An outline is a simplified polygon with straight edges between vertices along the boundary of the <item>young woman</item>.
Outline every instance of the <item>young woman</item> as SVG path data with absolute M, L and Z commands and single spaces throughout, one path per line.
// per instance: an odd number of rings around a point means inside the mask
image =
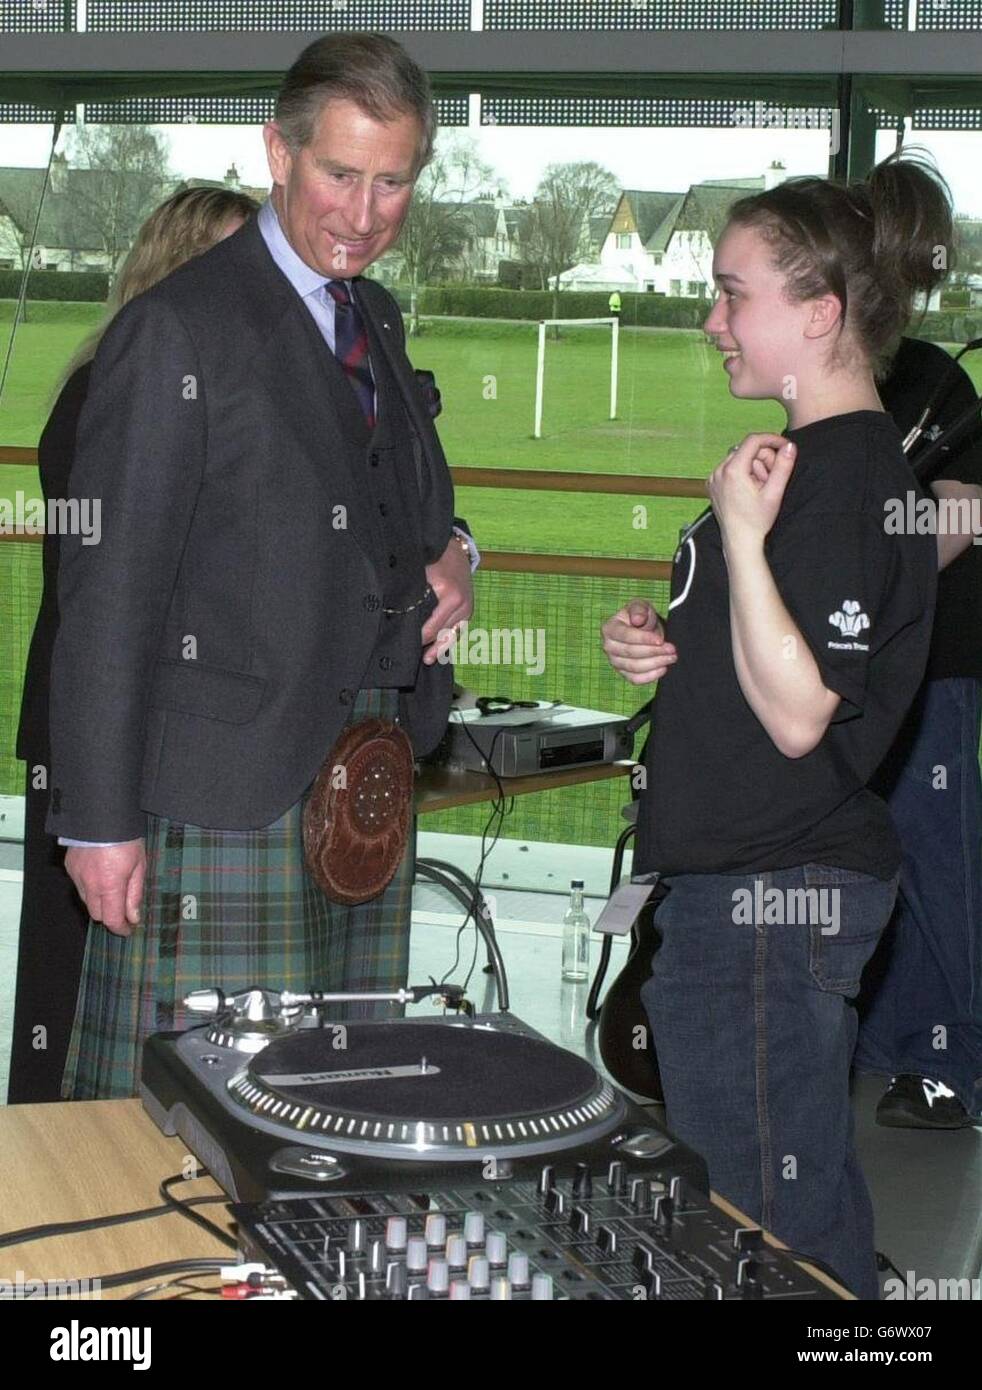
M 667 621 L 637 599 L 604 624 L 604 645 L 611 663 L 636 685 L 658 679 L 635 853 L 636 872 L 660 871 L 670 890 L 655 917 L 661 940 L 644 993 L 672 1130 L 707 1158 L 712 1186 L 796 1250 L 824 1260 L 860 1298 L 878 1298 L 871 1202 L 854 1150 L 847 1078 L 856 1038 L 855 999 L 862 970 L 891 914 L 900 862 L 899 844 L 884 803 L 867 788 L 921 682 L 930 642 L 937 564 L 935 537 L 895 533 L 888 520 L 916 485 L 875 384 L 912 313 L 914 294 L 940 282 L 950 255 L 952 224 L 948 194 L 936 173 L 920 162 L 892 157 L 861 183 L 843 187 L 818 178 L 796 179 L 734 204 L 713 260 L 719 295 L 707 321 L 735 397 L 779 400 L 788 415 L 784 435 L 750 434 L 716 469 L 707 484 L 713 507 L 684 536 L 675 559 Z
M 44 541 L 42 598 L 27 661 L 16 755 L 27 763 L 23 891 L 8 1102 L 58 1101 L 78 989 L 88 916 L 63 865 L 65 851 L 44 830 L 48 807 L 47 770 L 50 766 L 47 705 L 51 656 L 57 627 L 58 536 L 52 535 Z M 176 193 L 160 205 L 143 224 L 117 278 L 105 319 L 76 352 L 62 378 L 61 388 L 39 442 L 38 456 L 41 485 L 45 498 L 66 496 L 77 427 L 88 389 L 90 365 L 102 336 L 118 309 L 185 262 L 236 230 L 258 206 L 249 196 L 223 188 L 192 188 Z

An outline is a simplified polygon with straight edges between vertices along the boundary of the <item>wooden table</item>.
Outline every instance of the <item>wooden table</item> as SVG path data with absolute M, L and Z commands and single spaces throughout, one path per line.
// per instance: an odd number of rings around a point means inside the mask
M 452 771 L 445 766 L 424 764 L 415 784 L 415 808 L 417 815 L 495 799 L 499 796 L 497 783 L 490 774 L 473 771 Z M 553 790 L 559 788 L 629 776 L 638 763 L 631 759 L 516 777 L 502 777 L 500 781 L 507 797 Z
M 0 1185 L 3 1230 L 117 1213 L 157 1205 L 160 1180 L 197 1164 L 180 1139 L 164 1137 L 134 1099 L 8 1106 L 0 1110 Z M 32 1242 L 0 1250 L 0 1278 L 10 1281 L 17 1277 L 39 1279 L 103 1276 L 165 1261 L 217 1255 L 234 1264 L 235 1253 L 175 1212 L 136 1223 Z M 176 1188 L 178 1198 L 221 1193 L 211 1179 L 196 1179 Z M 224 1229 L 232 1229 L 222 1206 L 216 1203 L 199 1209 Z M 154 1281 L 145 1278 L 133 1284 L 103 1292 L 106 1299 L 118 1299 Z M 713 1201 L 734 1220 L 753 1226 L 739 1211 L 714 1194 Z M 814 1277 L 846 1298 L 852 1297 L 819 1272 L 805 1266 Z M 202 1284 L 216 1283 L 211 1276 L 200 1276 Z M 781 1244 L 768 1235 L 767 1241 L 779 1248 Z
M 3 1232 L 30 1226 L 111 1214 L 159 1205 L 158 1185 L 166 1176 L 198 1167 L 182 1140 L 164 1137 L 145 1113 L 139 1099 L 7 1106 L 0 1110 L 0 1181 Z M 176 1212 L 135 1223 L 45 1239 L 0 1250 L 0 1278 L 64 1279 L 107 1275 L 165 1261 L 218 1256 L 234 1264 L 235 1252 Z M 222 1193 L 213 1180 L 205 1178 L 179 1185 L 176 1195 L 181 1198 Z M 216 1203 L 199 1208 L 215 1224 L 232 1229 L 224 1207 Z M 156 1281 L 144 1278 L 134 1284 L 103 1292 L 105 1298 L 116 1299 Z M 211 1276 L 202 1276 L 202 1284 L 213 1284 Z

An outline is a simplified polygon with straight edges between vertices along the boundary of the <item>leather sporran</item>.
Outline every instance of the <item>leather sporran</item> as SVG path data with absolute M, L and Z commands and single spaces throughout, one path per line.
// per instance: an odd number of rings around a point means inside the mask
M 305 804 L 302 823 L 305 860 L 312 877 L 331 900 L 343 904 L 359 904 L 381 895 L 394 876 L 405 850 L 413 811 L 414 755 L 410 739 L 396 723 L 373 716 L 344 728 L 314 781 Z

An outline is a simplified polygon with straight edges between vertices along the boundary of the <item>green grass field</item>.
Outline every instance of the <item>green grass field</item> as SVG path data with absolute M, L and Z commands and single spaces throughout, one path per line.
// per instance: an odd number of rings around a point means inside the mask
M 729 399 L 718 355 L 696 334 L 683 331 L 623 331 L 621 336 L 618 419 L 609 420 L 610 333 L 602 329 L 565 330 L 560 341 L 547 344 L 544 438 L 532 439 L 536 351 L 535 325 L 429 323 L 423 335 L 409 343 L 413 364 L 434 370 L 445 401 L 439 427 L 448 458 L 454 465 L 703 477 L 726 452 L 727 445 L 752 428 L 781 428 L 781 412 L 771 403 L 752 406 Z M 460 488 L 457 505 L 487 548 L 652 556 L 669 554 L 679 527 L 700 509 L 699 502 L 664 499 L 649 505 L 647 530 L 635 529 L 633 508 L 640 499 Z M 35 445 L 63 365 L 93 324 L 98 306 L 80 305 L 71 322 L 29 322 L 19 327 L 0 419 L 0 443 Z M 0 478 L 2 494 L 36 489 L 36 476 L 28 470 L 6 468 Z M 40 305 L 30 311 L 50 311 L 58 306 Z
M 740 402 L 730 398 L 720 357 L 697 331 L 621 329 L 618 419 L 609 420 L 610 333 L 605 329 L 564 329 L 561 340 L 547 342 L 543 439 L 532 438 L 537 334 L 535 324 L 432 320 L 408 347 L 414 365 L 434 371 L 445 402 L 438 428 L 451 465 L 705 478 L 733 443 L 752 430 L 781 430 L 784 413 L 772 402 Z M 620 681 L 607 667 L 599 646 L 599 622 L 641 587 L 640 583 L 484 573 L 479 576 L 475 625 L 543 627 L 547 633 L 547 669 L 537 680 L 515 670 L 460 673 L 485 693 L 556 697 L 588 707 L 633 712 L 651 693 Z M 458 487 L 457 506 L 484 548 L 656 558 L 671 556 L 679 528 L 703 508 L 701 500 L 556 493 Z M 100 317 L 101 305 L 29 305 L 29 321 L 19 326 L 0 418 L 0 444 L 34 446 L 37 442 L 64 364 Z M 9 630 L 0 651 L 0 793 L 21 790 L 22 770 L 13 758 L 13 734 L 22 670 L 37 600 L 39 547 L 0 545 L 0 611 Z M 521 799 L 506 833 L 533 838 L 608 844 L 624 789 L 607 786 Z M 0 496 L 38 492 L 34 468 L 0 467 Z M 429 829 L 479 831 L 486 812 L 479 809 L 427 819 Z M 9 330 L 11 304 L 0 304 L 0 335 Z M 646 504 L 646 527 L 637 527 L 635 507 Z M 648 591 L 655 602 L 665 600 L 660 584 Z M 977 385 L 982 385 L 982 366 L 972 366 Z

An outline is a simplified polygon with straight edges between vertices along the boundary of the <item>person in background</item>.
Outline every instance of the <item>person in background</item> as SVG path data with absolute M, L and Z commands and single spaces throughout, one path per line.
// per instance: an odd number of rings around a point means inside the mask
M 608 303 L 609 313 L 613 316 L 619 318 L 622 310 L 622 301 L 620 293 L 615 290 L 610 294 Z
M 982 545 L 974 542 L 982 506 L 982 426 L 964 431 L 946 450 L 929 495 L 957 503 L 954 529 L 938 534 L 939 579 L 934 627 L 925 683 L 874 785 L 887 800 L 904 852 L 894 916 L 863 979 L 855 1069 L 891 1077 L 876 1113 L 880 1125 L 953 1130 L 978 1123 L 982 1109 L 982 784 L 979 765 L 980 721 L 982 717 Z M 936 344 L 904 337 L 879 394 L 903 435 L 907 435 L 939 383 L 946 382 L 921 450 L 979 398 L 967 372 Z M 916 469 L 918 449 L 910 454 Z
M 65 848 L 45 833 L 50 765 L 48 702 L 51 655 L 58 623 L 57 588 L 59 537 L 55 533 L 44 537 L 42 594 L 26 665 L 16 753 L 26 764 L 23 882 L 8 1103 L 60 1101 L 62 1077 L 78 989 L 88 915 L 64 869 Z M 244 193 L 218 188 L 183 189 L 165 200 L 144 222 L 116 278 L 103 321 L 75 352 L 60 380 L 54 404 L 38 444 L 40 487 L 46 500 L 66 496 L 79 417 L 87 395 L 92 359 L 103 336 L 119 309 L 191 258 L 238 230 L 259 205 Z

